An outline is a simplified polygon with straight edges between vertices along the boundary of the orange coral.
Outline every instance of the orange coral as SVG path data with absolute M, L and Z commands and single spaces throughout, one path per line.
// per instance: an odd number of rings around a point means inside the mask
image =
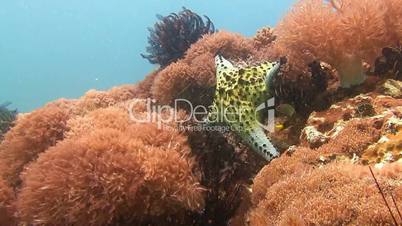
M 400 43 L 402 40 L 402 4 L 401 0 L 384 0 L 384 3 L 387 7 L 387 14 L 386 21 L 388 32 L 393 40 L 399 40 Z
M 372 64 L 375 58 L 384 46 L 395 44 L 399 40 L 392 40 L 393 36 L 387 28 L 387 17 L 397 18 L 400 13 L 395 12 L 385 5 L 384 1 L 380 0 L 366 0 L 362 1 L 344 0 L 330 1 L 334 4 L 327 3 L 322 0 L 300 0 L 293 9 L 283 20 L 276 29 L 278 37 L 277 44 L 282 51 L 286 51 L 291 60 L 294 58 L 303 58 L 306 62 L 319 59 L 329 63 L 337 69 L 341 79 L 341 83 L 342 87 L 347 87 L 359 84 L 364 80 L 364 76 L 362 64 L 364 60 Z M 402 3 L 400 0 L 394 0 Z
M 394 225 L 393 219 L 371 175 L 365 160 L 361 161 L 360 157 L 366 158 L 369 153 L 367 149 L 372 143 L 379 142 L 373 147 L 380 148 L 384 152 L 391 153 L 395 156 L 399 155 L 401 110 L 398 106 L 399 100 L 386 96 L 380 96 L 376 93 L 369 93 L 339 102 L 325 111 L 312 114 L 306 125 L 316 129 L 317 133 L 323 133 L 327 137 L 328 142 L 315 149 L 303 147 L 292 147 L 280 157 L 263 168 L 255 178 L 252 190 L 252 206 L 245 218 L 249 219 L 250 226 L 269 225 L 337 225 L 341 224 L 354 225 Z M 402 198 L 401 185 L 402 177 L 400 173 L 402 169 L 402 162 L 398 162 L 381 164 L 381 169 L 375 169 L 375 175 L 385 194 L 386 198 L 391 205 L 391 210 L 396 216 L 396 210 L 391 200 L 391 194 L 397 201 Z M 368 114 L 358 111 L 362 106 L 370 110 Z M 375 152 L 380 157 L 386 157 L 382 153 Z M 388 139 L 380 138 L 386 134 Z M 381 140 L 388 141 L 381 144 Z
M 376 57 L 380 54 L 383 47 L 397 42 L 397 40 L 392 40 L 387 28 L 386 18 L 394 15 L 389 15 L 388 8 L 383 0 L 364 0 L 359 2 L 352 0 L 338 0 L 343 7 L 337 10 L 340 15 L 339 19 L 340 21 L 340 30 L 342 37 L 341 43 L 345 49 L 342 50 L 349 52 L 349 54 L 355 54 L 360 58 L 370 63 L 373 63 Z M 346 49 L 351 47 L 354 49 Z
M 401 110 L 397 107 L 402 105 L 402 100 L 393 98 L 389 96 L 384 96 L 377 93 L 369 93 L 367 94 L 361 94 L 353 98 L 347 99 L 332 105 L 329 109 L 319 112 L 314 112 L 310 115 L 305 128 L 302 133 L 301 140 L 302 146 L 309 146 L 317 148 L 330 139 L 332 140 L 325 148 L 327 153 L 331 152 L 338 153 L 342 152 L 344 153 L 348 152 L 350 153 L 361 154 L 366 147 L 379 139 L 381 134 L 384 134 L 384 126 L 388 124 L 385 122 L 391 118 L 400 118 Z M 319 142 L 315 145 L 313 137 L 308 135 L 314 135 Z M 343 148 L 349 147 L 350 152 Z M 332 148 L 332 152 L 327 150 Z
M 342 131 L 333 139 L 327 143 L 321 146 L 318 150 L 319 151 L 326 154 L 346 154 L 350 156 L 354 154 L 360 156 L 365 149 L 372 143 L 377 141 L 380 137 L 381 133 L 381 127 L 383 122 L 380 120 L 371 119 L 361 120 L 356 119 L 350 121 Z
M 43 108 L 19 117 L 15 127 L 8 133 L 0 146 L 0 224 L 13 221 L 14 210 L 13 190 L 8 186 L 20 186 L 20 175 L 24 183 L 18 193 L 17 209 L 19 222 L 27 222 L 33 224 L 43 224 L 62 225 L 67 224 L 104 225 L 121 222 L 134 222 L 148 224 L 164 224 L 187 225 L 193 221 L 190 216 L 204 208 L 204 190 L 199 183 L 200 177 L 185 137 L 176 130 L 176 123 L 168 121 L 138 124 L 129 116 L 140 117 L 148 114 L 145 100 L 133 99 L 141 92 L 134 86 L 115 87 L 109 91 L 93 91 L 77 101 L 61 100 L 50 103 Z M 170 118 L 172 108 L 165 111 L 152 113 L 153 120 Z M 176 117 L 179 119 L 187 116 L 182 112 L 176 112 Z M 24 174 L 19 175 L 24 168 Z M 87 206 L 92 207 L 82 211 Z
M 307 148 L 300 148 L 292 155 L 287 155 L 287 153 L 283 154 L 280 158 L 274 160 L 268 165 L 264 167 L 254 179 L 254 183 L 252 188 L 253 192 L 252 199 L 253 203 L 256 204 L 265 197 L 266 189 L 279 181 L 284 177 L 291 175 L 300 175 L 309 169 L 313 168 L 316 163 L 317 165 L 319 156 L 318 152 L 311 150 Z M 270 176 L 266 176 L 268 173 Z
M 259 30 L 258 30 L 254 38 L 253 37 L 253 42 L 254 48 L 258 49 L 266 47 L 270 45 L 275 41 L 276 37 L 274 33 L 274 29 L 273 29 L 269 27 L 265 27 Z
M 0 225 L 13 225 L 14 221 L 13 214 L 13 206 L 12 206 L 14 199 L 14 193 L 12 189 L 8 186 L 4 180 L 0 178 Z
M 0 146 L 0 164 L 6 167 L 0 170 L 0 176 L 6 180 L 9 185 L 14 186 L 18 185 L 19 181 L 19 174 L 25 165 L 35 159 L 42 152 L 51 146 L 55 145 L 59 140 L 63 139 L 63 135 L 67 128 L 66 124 L 71 115 L 57 104 L 51 104 L 43 108 L 35 111 L 19 119 L 14 127 L 5 135 L 5 139 Z
M 68 131 L 66 131 L 64 135 L 65 139 L 79 137 L 92 131 L 98 129 L 110 128 L 117 129 L 123 131 L 127 128 L 130 123 L 129 114 L 128 116 L 128 111 L 124 111 L 120 108 L 116 107 L 110 107 L 108 108 L 95 110 L 83 116 L 80 116 L 73 118 L 67 122 Z
M 145 77 L 143 80 L 138 82 L 136 86 L 136 94 L 137 92 L 136 98 L 151 98 L 152 96 L 151 92 L 151 88 L 159 72 L 159 70 L 155 70 L 146 76 Z
M 368 168 L 354 165 L 332 164 L 317 169 L 305 171 L 302 177 L 298 175 L 292 175 L 287 177 L 283 177 L 282 180 L 267 188 L 265 196 L 250 213 L 250 225 L 254 226 L 271 224 L 276 225 L 286 225 L 286 222 L 292 222 L 296 225 L 336 225 L 340 224 L 363 225 L 392 225 L 393 221 L 371 176 L 367 174 Z M 400 190 L 399 186 L 392 183 L 389 179 L 381 174 L 376 177 L 386 189 L 388 196 L 392 191 L 398 200 L 401 198 L 395 191 Z M 262 172 L 265 177 L 270 177 L 270 170 Z M 401 180 L 400 175 L 396 179 Z M 393 211 L 397 210 L 392 207 Z
M 221 31 L 214 34 L 206 35 L 201 39 L 197 43 L 193 44 L 187 52 L 185 58 L 183 59 L 186 63 L 190 64 L 195 58 L 206 53 L 212 54 L 214 56 L 219 52 L 224 56 L 229 57 L 233 59 L 245 59 L 250 56 L 253 51 L 252 40 L 246 38 L 239 34 Z
M 286 55 L 289 59 L 290 63 L 294 62 L 292 65 L 299 68 L 306 65 L 316 59 L 316 56 L 323 46 L 319 45 L 335 45 L 331 42 L 334 34 L 333 31 L 337 27 L 336 20 L 330 7 L 322 3 L 322 0 L 306 0 L 304 1 L 299 1 L 294 7 L 291 12 L 287 14 L 283 20 L 279 23 L 275 30 L 277 34 L 277 40 L 275 43 L 275 49 L 282 55 Z M 327 59 L 321 57 L 317 57 L 318 59 L 326 61 Z M 330 48 L 328 46 L 325 51 Z
M 176 98 L 178 98 L 181 94 L 190 85 L 193 80 L 191 76 L 193 71 L 191 69 L 188 65 L 180 61 L 170 65 L 165 69 L 161 71 L 156 79 L 152 88 L 153 97 L 157 99 L 159 102 L 164 103 L 172 104 Z
M 80 98 L 78 105 L 80 110 L 85 113 L 85 112 L 95 110 L 99 108 L 104 108 L 112 106 L 124 101 L 127 101 L 137 97 L 137 96 L 142 93 L 138 91 L 136 85 L 126 85 L 115 87 L 107 91 L 103 91 L 91 90 L 87 92 L 84 96 Z
M 123 222 L 137 224 L 148 222 L 164 222 L 172 224 L 178 224 L 186 210 L 195 211 L 201 210 L 203 206 L 203 191 L 198 182 L 198 178 L 192 172 L 194 165 L 191 159 L 183 153 L 189 153 L 189 148 L 181 141 L 176 142 L 172 136 L 164 136 L 165 140 L 158 145 L 154 145 L 153 141 L 144 139 L 144 136 L 153 136 L 138 125 L 132 125 L 124 131 L 113 129 L 96 129 L 92 133 L 83 135 L 77 139 L 67 139 L 41 155 L 36 162 L 29 166 L 23 176 L 23 185 L 19 194 L 17 205 L 20 219 L 24 222 L 57 225 L 73 224 L 82 225 L 108 225 Z M 170 131 L 171 135 L 175 133 Z

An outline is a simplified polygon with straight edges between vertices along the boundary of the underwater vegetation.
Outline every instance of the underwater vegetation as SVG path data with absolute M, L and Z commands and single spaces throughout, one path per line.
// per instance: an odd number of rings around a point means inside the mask
M 388 73 L 389 77 L 399 80 L 402 80 L 402 47 L 400 44 L 399 47 L 387 47 L 382 50 L 382 56 L 377 58 L 375 62 L 375 68 L 374 73 L 375 75 L 379 75 L 386 76 Z
M 0 140 L 2 139 L 3 135 L 4 134 L 8 131 L 13 124 L 14 121 L 16 120 L 17 112 L 16 110 L 9 110 L 7 107 L 12 103 L 7 102 L 7 103 L 0 104 Z
M 147 55 L 143 54 L 141 56 L 153 64 L 159 64 L 162 68 L 182 57 L 188 48 L 205 34 L 215 33 L 214 25 L 206 15 L 205 17 L 205 22 L 202 17 L 188 9 L 184 8 L 178 13 L 173 13 L 164 17 L 158 14 L 157 17 L 160 21 L 154 25 L 154 28 L 149 28 L 150 35 L 148 39 Z
M 335 225 L 339 224 L 354 225 L 394 225 L 393 220 L 374 182 L 367 165 L 368 161 L 377 163 L 374 172 L 390 203 L 391 195 L 397 200 L 401 198 L 401 187 L 399 183 L 402 166 L 400 162 L 402 142 L 399 135 L 402 128 L 402 99 L 396 99 L 376 92 L 362 94 L 335 104 L 325 111 L 313 113 L 309 118 L 301 137 L 301 144 L 288 149 L 282 156 L 263 168 L 254 180 L 250 211 L 245 215 L 250 221 L 250 225 L 265 225 L 269 224 L 280 225 Z M 364 104 L 372 106 L 373 114 L 361 114 L 358 107 Z M 390 205 L 395 216 L 400 203 L 397 201 L 397 207 Z
M 373 65 L 376 57 L 380 55 L 382 49 L 387 46 L 392 45 L 397 45 L 400 41 L 402 37 L 401 16 L 402 7 L 399 0 L 366 0 L 362 1 L 346 0 L 333 0 L 329 1 L 315 0 L 304 0 L 298 2 L 290 12 L 279 24 L 276 28 L 277 40 L 277 51 L 281 54 L 286 54 L 291 60 L 299 58 L 308 63 L 314 60 L 320 60 L 330 64 L 336 69 L 339 76 L 341 87 L 349 87 L 361 84 L 365 79 L 365 72 L 363 66 L 363 62 Z
M 140 83 L 114 87 L 106 91 L 89 90 L 84 96 L 73 100 L 62 99 L 51 102 L 39 109 L 19 116 L 0 144 L 0 225 L 96 225 L 183 226 L 336 225 L 393 225 L 402 223 L 398 215 L 402 198 L 402 139 L 402 83 L 400 75 L 401 53 L 397 40 L 401 38 L 401 0 L 341 1 L 300 0 L 276 28 L 263 28 L 250 38 L 226 31 L 207 32 L 182 51 L 181 56 L 147 75 Z M 278 155 L 275 159 L 261 157 L 244 135 L 231 131 L 186 130 L 201 124 L 195 120 L 182 123 L 166 121 L 137 122 L 131 118 L 145 118 L 148 114 L 147 98 L 155 99 L 153 103 L 170 105 L 168 110 L 152 113 L 153 119 L 165 119 L 174 111 L 179 119 L 188 118 L 192 110 L 186 105 L 179 105 L 177 109 L 173 108 L 176 98 L 186 99 L 194 105 L 210 106 L 218 101 L 241 102 L 248 101 L 254 104 L 270 96 L 275 97 L 276 110 L 275 131 L 260 131 L 258 137 L 268 140 Z M 177 14 L 166 21 L 166 43 L 177 38 L 175 24 L 200 23 L 196 17 L 173 23 L 182 15 Z M 288 63 L 275 64 L 263 62 L 277 62 L 284 56 Z M 267 115 L 261 114 L 261 124 L 267 123 Z M 250 81 L 239 80 L 249 73 Z M 161 57 L 171 56 L 162 50 Z M 244 82 L 251 85 L 233 87 Z M 238 94 L 251 87 L 253 91 Z M 385 203 L 378 187 L 390 205 Z M 268 71 L 276 72 L 271 76 L 266 77 Z M 251 82 L 252 77 L 260 80 Z
M 41 155 L 29 168 L 23 175 L 23 183 L 20 198 L 16 205 L 22 222 L 41 222 L 54 225 L 62 225 L 66 222 L 79 225 L 116 225 L 120 222 L 146 225 L 160 221 L 172 224 L 180 224 L 180 219 L 185 211 L 201 211 L 204 206 L 203 194 L 204 190 L 199 183 L 199 173 L 193 171 L 195 162 L 190 156 L 190 149 L 186 141 L 186 137 L 168 129 L 159 130 L 155 124 L 132 124 L 125 108 L 112 107 L 101 110 L 96 110 L 83 117 L 79 117 L 71 121 L 69 136 Z M 91 205 L 90 211 L 82 211 L 82 206 Z M 62 204 L 62 209 L 58 208 Z

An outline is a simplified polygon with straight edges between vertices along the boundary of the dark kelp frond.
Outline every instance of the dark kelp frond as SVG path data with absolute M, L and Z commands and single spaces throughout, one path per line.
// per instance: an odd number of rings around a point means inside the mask
M 205 22 L 202 17 L 188 9 L 184 8 L 180 13 L 173 13 L 164 17 L 158 14 L 157 17 L 160 21 L 155 24 L 153 28 L 148 28 L 150 33 L 148 40 L 149 45 L 146 49 L 148 54 L 141 54 L 141 56 L 153 64 L 158 64 L 164 67 L 182 57 L 188 48 L 205 34 L 212 33 L 216 31 L 212 21 L 205 15 Z
M 0 104 L 0 139 L 2 138 L 3 134 L 5 134 L 12 125 L 16 118 L 17 112 L 17 110 L 9 110 L 8 107 L 11 103 L 12 102 L 6 102 L 2 104 Z

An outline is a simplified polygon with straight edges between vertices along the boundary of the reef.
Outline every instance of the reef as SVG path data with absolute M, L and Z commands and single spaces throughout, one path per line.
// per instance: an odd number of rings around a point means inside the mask
M 391 225 L 395 224 L 370 172 L 369 166 L 373 167 L 376 178 L 384 191 L 393 215 L 397 216 L 398 201 L 395 207 L 391 199 L 400 200 L 400 178 L 402 141 L 400 135 L 402 128 L 402 99 L 397 99 L 378 91 L 381 87 L 376 91 L 360 95 L 334 104 L 327 110 L 312 113 L 308 119 L 300 137 L 300 144 L 288 148 L 282 156 L 264 167 L 255 178 L 249 200 L 248 209 L 238 213 L 236 224 L 231 225 L 263 225 L 307 225 L 311 224 L 324 225 L 335 225 L 339 224 L 354 225 Z
M 314 0 L 304 0 L 298 2 L 291 11 L 279 24 L 276 29 L 278 37 L 276 43 L 278 50 L 282 54 L 286 52 L 291 60 L 299 58 L 308 63 L 314 60 L 320 60 L 330 64 L 336 69 L 339 76 L 341 86 L 346 88 L 363 83 L 365 79 L 365 74 L 363 63 L 374 64 L 375 59 L 383 48 L 390 45 L 396 45 L 401 40 L 402 34 L 400 26 L 400 12 L 401 8 L 399 0 L 367 0 L 358 2 L 351 0 L 334 0 L 330 1 Z
M 200 33 L 201 28 L 216 31 L 208 21 L 202 25 L 201 18 L 188 11 L 164 19 L 159 28 L 164 33 L 163 42 L 168 43 L 175 40 L 176 23 L 185 28 L 195 22 L 197 40 L 185 36 L 179 37 L 194 43 L 181 49 L 180 55 L 173 59 L 167 52 L 152 52 L 150 58 L 160 55 L 165 60 L 162 67 L 150 73 L 140 83 L 115 87 L 105 91 L 90 90 L 82 97 L 72 100 L 62 99 L 54 101 L 32 112 L 19 115 L 0 143 L 0 225 L 174 225 L 178 226 L 341 225 L 394 225 L 402 223 L 399 213 L 399 202 L 402 198 L 401 182 L 402 156 L 402 135 L 401 50 L 396 40 L 401 39 L 401 0 L 373 0 L 356 3 L 350 0 L 300 0 L 276 28 L 263 28 L 250 38 L 226 31 Z M 268 140 L 276 155 L 262 158 L 260 148 L 247 141 L 252 137 L 242 131 L 250 128 L 235 120 L 228 125 L 233 130 L 204 130 L 208 112 L 193 118 L 194 106 L 210 107 L 222 102 L 256 105 L 274 96 L 276 113 L 273 131 L 259 131 L 258 139 Z M 260 114 L 259 118 L 263 126 L 269 126 L 269 114 Z M 192 105 L 177 103 L 177 99 L 187 99 Z M 162 109 L 152 108 L 163 105 Z
M 148 39 L 149 47 L 146 48 L 148 55 L 142 54 L 142 57 L 146 59 L 153 64 L 159 64 L 162 68 L 179 59 L 182 58 L 188 48 L 194 43 L 200 39 L 203 35 L 216 32 L 214 26 L 210 19 L 205 15 L 205 22 L 202 17 L 188 9 L 184 8 L 178 14 L 174 13 L 164 17 L 158 14 L 157 17 L 160 21 L 155 24 L 153 29 L 149 28 L 150 35 Z
M 22 176 L 23 183 L 16 204 L 21 222 L 31 223 L 36 222 L 48 225 L 62 225 L 67 222 L 71 224 L 84 225 L 149 224 L 153 222 L 165 222 L 164 225 L 179 224 L 187 211 L 201 211 L 204 206 L 203 194 L 204 190 L 199 183 L 199 174 L 194 170 L 194 163 L 185 137 L 167 128 L 160 130 L 154 125 L 131 124 L 126 110 L 112 107 L 99 111 L 94 111 L 72 123 L 71 132 L 67 138 L 39 156 L 35 163 L 29 165 L 26 171 Z M 82 206 L 90 206 L 89 211 L 82 211 Z

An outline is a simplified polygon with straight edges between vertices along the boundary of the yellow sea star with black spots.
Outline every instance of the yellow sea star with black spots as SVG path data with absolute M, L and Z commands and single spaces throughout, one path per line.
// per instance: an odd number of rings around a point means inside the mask
M 215 57 L 217 82 L 215 96 L 208 117 L 208 122 L 217 123 L 224 123 L 230 126 L 231 130 L 238 134 L 252 149 L 269 161 L 278 156 L 279 152 L 274 147 L 266 136 L 263 129 L 264 125 L 260 123 L 261 117 L 261 109 L 265 108 L 265 102 L 273 96 L 269 91 L 272 86 L 272 81 L 279 71 L 281 64 L 279 61 L 274 63 L 268 62 L 262 63 L 256 66 L 252 66 L 243 68 L 238 68 L 232 65 L 229 61 L 219 55 Z

